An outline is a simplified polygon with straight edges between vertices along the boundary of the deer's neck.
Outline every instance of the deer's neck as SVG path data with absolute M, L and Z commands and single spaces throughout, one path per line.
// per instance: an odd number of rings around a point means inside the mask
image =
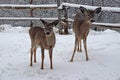
M 48 36 L 46 36 L 46 45 L 49 47 L 54 47 L 55 43 L 55 35 L 56 34 L 52 33 Z

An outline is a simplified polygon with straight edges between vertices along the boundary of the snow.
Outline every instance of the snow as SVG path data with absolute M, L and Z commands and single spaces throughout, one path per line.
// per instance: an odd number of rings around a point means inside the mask
M 76 52 L 78 53 L 75 54 L 74 62 L 69 62 L 73 52 L 74 42 L 74 33 L 70 29 L 71 34 L 67 35 L 60 35 L 56 32 L 56 45 L 53 51 L 53 59 L 54 69 L 49 69 L 49 60 L 48 51 L 45 52 L 45 61 L 44 70 L 40 70 L 41 56 L 40 49 L 37 50 L 37 63 L 34 63 L 32 68 L 29 66 L 30 48 L 30 40 L 28 32 L 29 28 L 21 27 L 22 26 L 17 27 L 13 27 L 10 25 L 1 25 L 0 28 L 2 27 L 5 29 L 0 32 L 0 80 L 49 80 L 120 80 L 120 33 L 110 30 L 109 29 L 103 32 L 96 32 L 91 30 L 88 37 L 87 42 L 88 48 L 88 52 L 90 60 L 88 61 L 85 60 L 85 52 L 83 48 L 81 53 Z
M 78 7 L 82 6 L 88 9 L 89 10 L 94 10 L 98 7 L 100 6 L 96 6 L 84 5 L 78 4 L 68 3 L 64 3 L 64 2 L 57 8 L 59 9 L 63 9 L 63 6 L 71 7 L 76 8 L 80 8 Z M 106 11 L 117 12 L 119 13 L 120 12 L 120 8 L 118 7 L 102 7 L 102 11 Z

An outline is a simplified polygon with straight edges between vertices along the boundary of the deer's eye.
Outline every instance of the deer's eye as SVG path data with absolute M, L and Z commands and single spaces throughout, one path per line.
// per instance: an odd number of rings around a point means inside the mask
M 49 29 L 52 30 L 52 28 Z

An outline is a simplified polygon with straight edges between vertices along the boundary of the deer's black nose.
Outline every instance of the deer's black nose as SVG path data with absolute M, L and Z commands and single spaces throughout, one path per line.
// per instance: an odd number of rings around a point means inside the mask
M 49 33 L 51 32 L 46 32 L 47 35 L 51 34 Z
M 91 22 L 95 22 L 96 21 L 92 19 Z

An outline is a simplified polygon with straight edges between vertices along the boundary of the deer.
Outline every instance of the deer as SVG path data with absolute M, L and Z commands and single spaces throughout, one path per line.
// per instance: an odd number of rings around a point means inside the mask
M 86 9 L 85 7 L 81 6 L 80 6 L 79 10 L 80 8 L 80 12 L 77 13 L 74 18 L 73 27 L 73 31 L 75 34 L 75 44 L 74 42 L 75 46 L 74 44 L 74 50 L 72 56 L 70 60 L 70 62 L 73 62 L 73 60 L 76 50 L 79 52 L 83 52 L 82 51 L 81 47 L 82 49 L 82 45 L 81 41 L 83 40 L 84 48 L 86 57 L 86 61 L 90 60 L 89 59 L 87 49 L 87 36 L 88 36 L 92 21 L 93 22 L 94 22 L 93 17 L 94 19 L 95 14 L 99 14 L 100 13 L 102 8 L 100 7 L 99 7 L 92 11 Z
M 53 69 L 52 56 L 53 48 L 55 47 L 56 39 L 55 34 L 53 30 L 53 26 L 56 26 L 58 24 L 58 20 L 56 20 L 52 22 L 47 22 L 41 19 L 40 19 L 44 26 L 43 27 L 39 26 L 31 27 L 29 30 L 29 35 L 31 40 L 31 44 L 30 59 L 30 66 L 34 65 L 32 64 L 33 56 L 34 54 L 34 61 L 36 64 L 36 51 L 39 46 L 41 49 L 41 56 L 42 60 L 41 65 L 41 69 L 45 68 L 44 67 L 44 56 L 45 58 L 44 51 L 45 49 L 49 51 L 50 65 L 50 69 Z

